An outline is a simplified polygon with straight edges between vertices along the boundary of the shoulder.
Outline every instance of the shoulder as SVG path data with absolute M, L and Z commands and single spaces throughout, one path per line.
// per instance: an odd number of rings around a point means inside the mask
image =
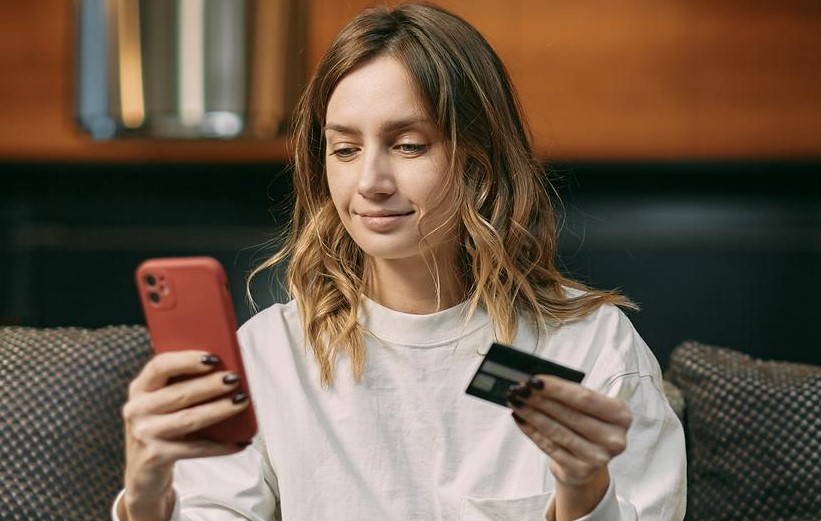
M 569 321 L 554 329 L 559 334 L 574 336 L 585 336 L 594 335 L 600 338 L 607 338 L 611 342 L 627 336 L 637 335 L 635 328 L 624 312 L 616 306 L 611 304 L 603 304 L 575 320 Z M 575 299 L 585 295 L 585 291 L 565 287 L 564 291 L 567 299 Z
M 286 376 L 303 374 L 312 363 L 304 343 L 304 335 L 296 304 L 293 300 L 287 303 L 273 305 L 257 313 L 240 327 L 237 333 L 244 364 L 253 384 L 259 385 L 275 376 L 277 380 L 282 382 L 289 381 Z
M 609 387 L 617 380 L 624 377 L 649 377 L 660 380 L 660 370 L 657 360 L 628 317 L 622 310 L 612 304 L 604 304 L 576 320 L 564 324 L 554 330 L 548 342 L 550 350 L 572 359 L 587 375 L 587 384 L 592 387 L 602 389 Z M 571 289 L 566 291 L 570 298 L 583 294 L 580 290 Z
M 259 312 L 242 324 L 237 333 L 239 340 L 244 350 L 253 349 L 260 344 L 268 344 L 273 340 L 278 340 L 284 336 L 289 338 L 294 337 L 301 339 L 301 324 L 295 300 L 292 301 L 285 303 L 276 303 Z

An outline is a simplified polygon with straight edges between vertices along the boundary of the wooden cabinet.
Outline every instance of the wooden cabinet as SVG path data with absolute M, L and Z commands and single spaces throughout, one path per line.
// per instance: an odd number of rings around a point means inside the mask
M 821 4 L 811 0 L 764 2 L 689 0 L 609 0 L 591 3 L 568 0 L 443 0 L 438 3 L 467 19 L 483 32 L 507 64 L 525 108 L 539 153 L 546 159 L 560 161 L 741 160 L 818 159 L 821 155 Z M 80 131 L 73 120 L 74 66 L 73 2 L 66 0 L 0 2 L 0 161 L 225 162 L 281 161 L 288 157 L 285 140 L 171 141 L 130 139 L 96 142 Z M 310 69 L 342 24 L 371 1 L 310 0 L 307 55 Z

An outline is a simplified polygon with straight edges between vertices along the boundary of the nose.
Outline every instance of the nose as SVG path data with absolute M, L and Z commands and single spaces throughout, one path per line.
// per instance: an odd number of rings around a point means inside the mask
M 390 159 L 386 152 L 376 147 L 372 147 L 365 152 L 357 185 L 357 190 L 360 195 L 366 198 L 384 198 L 388 197 L 394 193 L 396 188 L 394 178 L 390 166 Z

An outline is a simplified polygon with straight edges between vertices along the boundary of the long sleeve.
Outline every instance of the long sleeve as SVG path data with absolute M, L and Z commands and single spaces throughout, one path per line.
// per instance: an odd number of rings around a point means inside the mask
M 604 306 L 585 319 L 560 331 L 554 340 L 553 349 L 545 355 L 583 370 L 588 375 L 583 385 L 624 402 L 632 412 L 633 421 L 628 433 L 626 450 L 610 462 L 609 467 L 611 485 L 599 505 L 582 520 L 587 521 L 682 521 L 686 507 L 686 453 L 683 429 L 681 423 L 669 405 L 663 391 L 662 375 L 657 360 L 626 316 L 614 307 Z
M 611 485 L 605 497 L 595 510 L 579 521 L 616 520 L 625 521 L 640 520 L 679 521 L 684 518 L 686 506 L 686 462 L 683 431 L 679 421 L 667 404 L 665 398 L 650 376 L 627 375 L 614 382 L 613 394 L 628 402 L 633 414 L 633 424 L 628 434 L 627 451 L 610 463 Z
M 241 452 L 230 456 L 184 460 L 177 462 L 174 471 L 174 487 L 177 494 L 177 501 L 170 521 L 234 521 L 239 520 L 262 521 L 280 520 L 276 478 L 265 456 L 265 449 L 261 437 L 257 435 L 253 444 Z M 112 511 L 112 520 L 119 521 L 115 507 Z

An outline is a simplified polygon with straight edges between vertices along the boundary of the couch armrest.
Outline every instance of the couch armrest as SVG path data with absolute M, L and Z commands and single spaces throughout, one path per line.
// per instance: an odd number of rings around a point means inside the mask
M 688 519 L 802 520 L 818 518 L 821 504 L 821 367 L 783 362 L 758 360 L 732 350 L 687 341 L 673 351 L 666 377 L 682 391 L 686 405 L 685 424 L 688 458 Z
M 63 328 L 45 329 L 14 327 L 0 328 L 0 474 L 0 519 L 53 520 L 71 520 L 108 519 L 111 502 L 121 486 L 124 461 L 123 432 L 120 410 L 125 401 L 127 385 L 150 356 L 150 344 L 145 328 L 138 326 L 119 326 L 96 329 Z

